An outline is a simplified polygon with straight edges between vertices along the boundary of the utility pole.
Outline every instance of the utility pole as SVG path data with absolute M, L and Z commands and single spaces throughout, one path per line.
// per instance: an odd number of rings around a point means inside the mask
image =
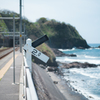
M 22 54 L 22 0 L 20 0 L 20 51 Z
M 24 24 L 24 46 L 25 44 L 25 22 Z
M 13 15 L 13 82 L 15 85 L 15 15 Z

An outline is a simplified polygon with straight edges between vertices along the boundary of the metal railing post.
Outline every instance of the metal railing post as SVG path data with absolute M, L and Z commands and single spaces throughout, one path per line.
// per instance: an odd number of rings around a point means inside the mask
M 29 49 L 27 49 L 26 52 L 26 58 L 28 66 L 29 66 L 30 72 L 32 72 L 32 64 L 31 66 L 32 57 L 31 52 L 30 54 Z M 26 42 L 26 43 L 30 49 L 32 42 L 32 40 L 31 39 L 27 39 Z

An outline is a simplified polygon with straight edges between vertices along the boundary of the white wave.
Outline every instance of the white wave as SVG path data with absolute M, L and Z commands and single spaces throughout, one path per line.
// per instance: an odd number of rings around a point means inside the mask
M 90 48 L 88 49 L 84 49 L 87 50 L 92 50 L 94 48 Z
M 83 55 L 77 55 L 76 53 L 78 59 L 79 58 L 90 58 L 90 59 L 94 58 L 95 60 L 95 58 L 100 59 L 100 57 L 94 56 L 90 56 L 85 54 Z M 75 53 L 74 52 L 74 54 L 75 54 Z
M 96 49 L 100 49 L 100 48 L 94 48 Z
M 86 48 L 85 50 L 91 50 L 96 49 L 100 49 L 100 48 L 87 48 L 89 49 Z
M 90 100 L 100 100 L 100 97 L 97 96 L 92 94 L 86 90 L 80 87 L 79 88 L 79 84 L 76 85 L 76 84 L 71 83 L 71 86 L 75 88 L 73 89 L 77 89 L 77 91 L 81 94 L 82 94 L 87 98 Z M 82 83 L 81 82 L 81 84 L 82 84 Z M 83 82 L 83 84 L 84 84 L 84 83 Z M 91 97 L 93 98 L 90 98 Z
M 77 47 L 73 47 L 72 50 L 75 50 L 76 48 Z
M 90 93 L 88 90 L 88 88 L 86 89 L 82 87 L 82 83 L 83 85 L 87 85 L 87 83 L 86 84 L 84 83 L 85 81 L 79 81 L 79 80 L 77 80 L 77 78 L 75 78 L 73 79 L 73 78 L 71 78 L 71 76 L 70 77 L 69 76 L 66 76 L 64 77 L 65 79 L 70 81 L 70 85 L 71 85 L 71 87 L 73 87 L 74 89 L 77 89 L 78 92 L 82 94 L 90 100 L 100 100 L 100 97 L 97 96 Z M 85 71 L 83 68 L 77 69 L 78 68 L 70 69 L 73 70 L 73 72 L 75 73 L 75 72 L 79 72 L 80 73 Z M 93 97 L 93 98 L 90 98 L 90 97 Z M 80 82 L 82 82 L 80 83 Z M 71 73 L 70 73 L 71 74 Z M 83 73 L 84 74 L 84 73 Z M 72 81 L 72 82 L 71 82 Z
M 71 49 L 59 49 L 57 50 L 64 51 L 72 51 L 76 49 L 77 48 L 73 48 Z
M 100 58 L 100 57 L 89 56 L 85 55 L 85 58 Z
M 92 64 L 100 64 L 100 60 L 99 59 L 77 59 L 77 58 L 75 59 L 75 57 L 72 58 L 72 57 L 63 57 L 63 58 L 62 57 L 59 57 L 59 58 L 57 57 L 56 61 L 60 61 L 60 62 L 81 62 L 81 63 L 85 63 L 85 62 L 92 63 Z M 73 59 L 74 58 L 74 59 Z
M 97 73 L 93 74 L 88 74 L 84 72 L 76 71 L 76 73 L 80 73 L 82 75 L 87 76 L 91 78 L 99 79 L 100 78 L 100 74 L 95 74 Z
M 75 89 L 77 89 L 77 92 L 84 95 L 84 96 L 90 100 L 100 100 L 100 98 L 97 96 L 92 94 L 87 90 L 89 89 L 85 89 L 80 86 L 80 82 L 79 83 L 77 79 L 75 80 L 69 78 L 65 76 L 64 78 L 65 80 L 69 80 L 70 83 L 68 83 L 69 87 L 70 87 L 74 90 Z M 84 82 L 83 84 L 84 80 L 81 84 L 85 85 L 84 84 Z M 74 82 L 71 82 L 72 81 Z M 91 97 L 93 98 L 90 98 Z
M 71 49 L 58 49 L 58 50 L 63 52 L 64 51 L 71 51 Z
M 100 71 L 100 67 L 95 67 L 97 68 L 85 68 L 87 69 L 81 68 L 77 68 L 69 69 L 70 72 L 78 73 L 82 75 L 87 76 L 91 78 L 99 79 L 100 77 L 100 73 L 97 72 Z

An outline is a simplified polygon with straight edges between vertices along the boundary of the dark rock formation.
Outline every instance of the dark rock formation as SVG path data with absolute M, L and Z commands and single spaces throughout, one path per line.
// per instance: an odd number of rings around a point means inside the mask
M 100 46 L 97 47 L 100 48 Z
M 62 63 L 62 66 L 60 67 L 65 68 L 82 68 L 93 67 L 97 67 L 99 65 L 94 64 L 86 63 L 88 62 L 83 63 L 77 62 L 74 62 L 70 63 L 66 64 L 68 63 Z
M 47 71 L 51 72 L 54 71 L 54 72 L 58 71 L 58 67 L 47 67 L 46 70 Z
M 91 47 L 87 44 L 86 40 L 82 39 L 73 38 L 67 39 L 63 36 L 63 38 L 58 38 L 56 41 L 55 37 L 53 40 L 52 38 L 52 47 L 55 48 L 69 49 L 72 49 L 73 47 L 80 48 L 80 47 L 83 48 L 89 48 Z
M 77 49 L 86 49 L 83 47 L 77 47 Z

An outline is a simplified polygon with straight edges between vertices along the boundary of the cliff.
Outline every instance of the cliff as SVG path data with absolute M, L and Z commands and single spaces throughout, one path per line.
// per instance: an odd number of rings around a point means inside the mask
M 40 30 L 42 34 L 45 34 L 49 37 L 50 41 L 48 43 L 49 46 L 55 48 L 60 48 L 64 49 L 76 47 L 78 48 L 82 47 L 83 48 L 89 48 L 89 47 L 85 39 L 83 39 L 81 35 L 80 35 L 76 29 L 76 28 L 69 24 L 65 24 L 64 22 L 60 23 L 62 22 L 57 22 L 56 20 L 52 19 L 53 20 L 48 20 L 45 18 L 40 18 L 35 24 Z

